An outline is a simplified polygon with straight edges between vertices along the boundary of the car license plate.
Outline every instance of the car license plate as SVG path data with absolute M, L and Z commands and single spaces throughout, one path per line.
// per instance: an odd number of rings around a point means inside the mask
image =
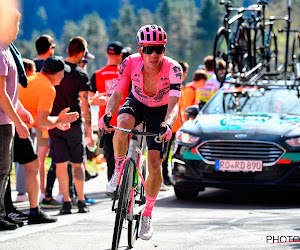
M 247 172 L 258 172 L 262 171 L 263 163 L 262 161 L 255 161 L 235 160 L 216 160 L 215 164 L 215 168 L 216 170 L 225 171 L 240 172 L 238 171 Z

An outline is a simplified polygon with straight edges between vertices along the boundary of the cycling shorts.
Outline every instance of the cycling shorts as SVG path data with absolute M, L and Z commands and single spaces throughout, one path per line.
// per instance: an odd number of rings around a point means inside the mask
M 140 102 L 134 97 L 132 93 L 130 93 L 125 102 L 119 111 L 118 115 L 125 113 L 132 115 L 135 119 L 135 126 L 139 125 L 142 122 L 146 122 L 146 131 L 151 133 L 155 133 L 160 134 L 160 124 L 164 121 L 167 111 L 167 105 L 162 106 L 158 107 L 150 107 L 145 105 Z M 161 142 L 156 139 L 158 138 L 152 137 L 146 137 L 147 145 L 149 150 L 161 150 Z

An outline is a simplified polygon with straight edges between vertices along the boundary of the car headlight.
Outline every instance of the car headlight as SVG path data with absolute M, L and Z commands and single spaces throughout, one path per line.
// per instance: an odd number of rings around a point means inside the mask
M 286 140 L 286 142 L 289 146 L 294 147 L 299 147 L 300 145 L 300 137 L 296 138 L 293 138 Z
M 183 143 L 188 144 L 193 144 L 199 141 L 200 139 L 200 137 L 189 134 L 181 131 L 177 131 L 176 136 L 177 140 Z

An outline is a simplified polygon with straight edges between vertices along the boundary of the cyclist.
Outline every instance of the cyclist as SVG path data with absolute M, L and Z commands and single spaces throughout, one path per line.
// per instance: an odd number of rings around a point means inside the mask
M 106 113 L 100 119 L 98 124 L 101 129 L 104 128 L 106 132 L 110 132 L 103 121 L 108 117 L 112 116 L 118 109 L 124 92 L 131 80 L 132 85 L 131 92 L 118 113 L 117 121 L 118 127 L 131 129 L 144 121 L 146 122 L 146 131 L 159 134 L 161 125 L 166 128 L 166 132 L 160 136 L 160 140 L 164 139 L 169 140 L 172 135 L 171 128 L 176 119 L 178 111 L 178 105 L 182 75 L 182 68 L 176 61 L 168 57 L 164 56 L 165 46 L 167 42 L 167 35 L 161 26 L 153 25 L 147 25 L 140 28 L 137 33 L 138 53 L 132 55 L 123 60 L 121 65 L 117 82 L 112 95 L 109 99 L 106 109 Z M 148 156 L 148 169 L 149 175 L 146 182 L 146 206 L 142 216 L 142 224 L 140 234 L 140 238 L 146 240 L 151 239 L 153 232 L 152 222 L 151 220 L 153 207 L 160 189 L 162 181 L 161 168 L 162 161 L 160 157 L 161 142 L 147 136 Z M 107 193 L 112 193 L 116 188 L 122 162 L 124 161 L 128 146 L 128 134 L 119 131 L 115 131 L 113 142 L 115 158 L 115 169 L 114 174 L 107 186 Z

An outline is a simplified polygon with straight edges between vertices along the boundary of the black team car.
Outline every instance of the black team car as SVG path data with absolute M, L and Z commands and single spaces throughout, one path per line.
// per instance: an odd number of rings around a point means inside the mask
M 238 87 L 234 85 L 221 88 L 202 109 L 195 119 L 185 122 L 177 133 L 173 151 L 172 170 L 175 195 L 180 199 L 189 199 L 196 198 L 199 191 L 203 191 L 207 187 L 233 188 L 250 187 L 260 188 L 264 187 L 300 189 L 300 85 L 286 81 L 276 81 L 276 85 L 262 82 L 254 86 L 244 86 Z

